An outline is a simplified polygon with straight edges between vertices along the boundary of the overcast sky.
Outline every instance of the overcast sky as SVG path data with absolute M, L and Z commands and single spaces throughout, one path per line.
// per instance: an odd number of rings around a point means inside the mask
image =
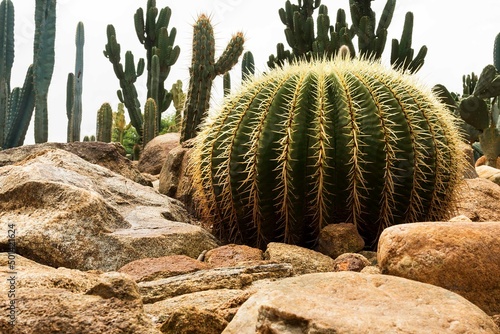
M 74 35 L 78 21 L 85 22 L 85 36 L 83 83 L 83 118 L 81 136 L 95 134 L 96 113 L 102 103 L 109 102 L 115 111 L 119 102 L 116 94 L 119 83 L 113 72 L 111 63 L 102 55 L 106 41 L 106 26 L 111 23 L 115 26 L 123 57 L 126 50 L 132 50 L 136 59 L 145 56 L 145 50 L 138 41 L 134 29 L 133 16 L 138 7 L 146 7 L 147 0 L 57 0 L 56 62 L 49 93 L 49 141 L 65 142 L 67 121 L 65 106 L 67 74 L 74 71 L 75 55 Z M 493 44 L 495 36 L 500 32 L 500 0 L 398 0 L 383 59 L 386 64 L 390 56 L 390 40 L 401 36 L 405 13 L 411 10 L 414 14 L 413 48 L 417 51 L 424 43 L 428 48 L 428 53 L 423 67 L 417 75 L 426 84 L 431 87 L 439 82 L 446 85 L 450 91 L 462 92 L 462 75 L 472 72 L 480 73 L 484 66 L 493 62 Z M 169 6 L 173 12 L 170 27 L 176 27 L 178 32 L 176 42 L 181 48 L 181 53 L 166 82 L 168 88 L 178 79 L 183 80 L 185 92 L 189 81 L 188 69 L 191 59 L 192 25 L 199 14 L 204 13 L 211 15 L 215 31 L 217 55 L 221 53 L 231 36 L 238 31 L 243 31 L 246 37 L 245 49 L 253 52 L 258 72 L 266 71 L 266 63 L 270 54 L 276 52 L 276 43 L 281 42 L 286 43 L 278 13 L 279 8 L 284 6 L 285 0 L 187 0 L 177 1 L 157 0 L 157 8 Z M 34 14 L 35 0 L 13 0 L 15 11 L 15 56 L 11 86 L 22 86 L 28 64 L 32 63 L 33 52 Z M 346 10 L 349 22 L 348 0 L 323 0 L 322 4 L 328 5 L 331 21 L 335 20 L 337 9 L 342 7 Z M 146 99 L 145 74 L 136 83 L 141 105 Z M 374 0 L 371 7 L 379 18 L 386 0 Z M 222 82 L 217 80 L 214 86 L 214 104 L 221 100 Z M 232 73 L 234 86 L 240 73 L 240 64 Z M 31 128 L 24 143 L 33 143 L 33 134 Z

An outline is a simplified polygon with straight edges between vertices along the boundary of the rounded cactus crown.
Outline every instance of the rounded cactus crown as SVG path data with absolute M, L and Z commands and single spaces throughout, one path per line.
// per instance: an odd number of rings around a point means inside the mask
M 375 243 L 384 228 L 396 224 L 430 220 L 440 220 L 448 216 L 456 195 L 455 189 L 462 176 L 463 156 L 459 148 L 460 136 L 452 116 L 430 91 L 417 83 L 413 77 L 384 67 L 379 63 L 360 60 L 337 60 L 301 63 L 272 71 L 243 85 L 240 90 L 228 96 L 219 110 L 209 116 L 197 138 L 191 162 L 198 201 L 203 218 L 211 222 L 215 230 L 224 241 L 242 243 L 262 247 L 272 240 L 308 246 L 313 245 L 321 228 L 332 223 L 349 222 L 355 224 L 366 242 Z

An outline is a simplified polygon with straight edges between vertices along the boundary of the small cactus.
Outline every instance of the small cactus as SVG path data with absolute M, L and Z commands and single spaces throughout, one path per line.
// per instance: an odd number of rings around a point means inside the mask
M 109 103 L 105 102 L 98 111 L 97 118 L 97 126 L 96 131 L 97 137 L 97 141 L 104 142 L 108 143 L 111 142 L 112 132 L 112 124 L 113 116 L 112 109 Z
M 202 219 L 214 226 L 214 232 L 224 241 L 263 247 L 273 240 L 312 247 L 321 229 L 328 224 L 346 222 L 354 223 L 367 245 L 373 246 L 384 228 L 396 224 L 447 219 L 453 208 L 457 187 L 462 178 L 463 156 L 460 146 L 461 139 L 454 118 L 429 90 L 417 85 L 411 76 L 385 68 L 380 63 L 338 58 L 332 62 L 326 61 L 298 64 L 272 71 L 246 84 L 226 100 L 220 110 L 211 114 L 196 139 L 190 164 Z
M 144 118 L 143 141 L 143 147 L 147 146 L 147 143 L 157 136 L 159 131 L 157 117 L 158 117 L 157 108 L 156 104 L 153 98 L 148 98 L 145 104 L 144 111 Z

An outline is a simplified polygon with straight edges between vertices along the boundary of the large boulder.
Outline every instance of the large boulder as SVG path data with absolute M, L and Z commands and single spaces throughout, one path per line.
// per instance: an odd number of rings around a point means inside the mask
M 500 212 L 499 208 L 500 198 L 500 187 L 491 181 L 483 178 L 476 178 L 472 179 L 467 179 L 461 184 L 459 192 L 460 196 L 458 200 L 458 214 L 466 217 L 475 222 L 500 221 Z
M 489 180 L 498 185 L 500 185 L 500 169 L 499 169 L 485 165 L 481 165 L 475 168 L 479 176 L 480 177 Z
M 393 226 L 384 230 L 379 240 L 378 257 L 379 266 L 384 274 L 394 275 L 442 287 L 461 295 L 491 315 L 500 314 L 500 222 L 441 222 L 437 223 L 418 223 Z
M 14 225 L 16 232 L 15 240 L 18 253 L 38 262 L 55 267 L 59 266 L 84 270 L 97 269 L 108 271 L 117 269 L 129 262 L 142 258 L 180 254 L 196 258 L 201 252 L 217 247 L 216 239 L 201 227 L 190 224 L 191 218 L 180 202 L 159 194 L 153 188 L 141 185 L 98 165 L 94 165 L 66 151 L 55 149 L 48 149 L 21 162 L 0 168 L 0 248 L 8 249 L 9 241 L 7 231 L 9 225 Z
M 147 173 L 153 175 L 159 175 L 163 166 L 169 151 L 175 147 L 179 145 L 180 135 L 179 133 L 167 133 L 162 135 L 157 136 L 145 145 L 146 146 L 142 152 L 139 160 L 137 165 L 139 170 L 143 173 Z
M 97 164 L 136 182 L 145 185 L 152 186 L 151 181 L 147 180 L 128 158 L 125 157 L 126 153 L 124 147 L 119 143 L 89 142 L 73 142 L 69 143 L 47 143 L 32 145 L 27 145 L 0 151 L 0 167 L 17 163 L 27 158 L 32 155 L 37 155 L 51 149 L 61 149 L 72 153 L 93 164 Z
M 110 333 L 117 334 L 160 334 L 144 311 L 141 297 L 138 291 L 136 283 L 122 274 L 114 273 L 83 272 L 62 268 L 56 269 L 39 264 L 17 255 L 14 257 L 15 267 L 17 274 L 12 275 L 7 253 L 0 253 L 0 273 L 2 277 L 14 276 L 14 296 L 9 297 L 6 284 L 0 284 L 0 304 L 5 305 L 12 305 L 12 324 L 10 317 L 4 316 L 0 317 L 0 333 L 7 334 L 29 333 L 44 334 L 54 333 L 77 334 Z
M 457 294 L 438 287 L 393 276 L 363 274 L 350 272 L 310 274 L 284 279 L 262 289 L 249 298 L 240 308 L 233 319 L 223 332 L 224 334 L 277 333 L 335 333 L 340 334 L 355 333 L 359 334 L 388 333 L 427 333 L 431 334 L 464 333 L 482 333 L 498 334 L 499 330 L 492 319 L 478 308 Z

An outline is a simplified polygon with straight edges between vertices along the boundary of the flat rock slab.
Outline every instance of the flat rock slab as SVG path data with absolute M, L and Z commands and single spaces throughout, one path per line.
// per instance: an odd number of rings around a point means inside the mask
M 498 328 L 490 317 L 459 295 L 438 287 L 393 276 L 363 274 L 351 272 L 309 274 L 283 279 L 259 291 L 248 299 L 240 308 L 223 333 L 228 334 L 281 333 L 327 333 L 346 334 L 350 333 L 363 334 L 383 333 L 428 334 L 469 333 L 499 334 Z
M 56 267 L 64 267 L 83 270 L 97 269 L 107 271 L 116 270 L 131 261 L 148 257 L 157 257 L 180 254 L 195 258 L 202 252 L 218 246 L 216 239 L 206 230 L 191 224 L 191 217 L 180 202 L 160 194 L 153 188 L 141 185 L 103 167 L 90 163 L 67 151 L 51 148 L 16 164 L 0 167 L 0 249 L 9 249 L 8 228 L 15 229 L 16 252 L 40 263 Z
M 383 273 L 402 277 L 439 286 L 459 294 L 478 306 L 490 315 L 500 314 L 500 222 L 456 222 L 440 222 L 418 223 L 398 225 L 385 229 L 380 238 L 378 256 L 379 265 Z

